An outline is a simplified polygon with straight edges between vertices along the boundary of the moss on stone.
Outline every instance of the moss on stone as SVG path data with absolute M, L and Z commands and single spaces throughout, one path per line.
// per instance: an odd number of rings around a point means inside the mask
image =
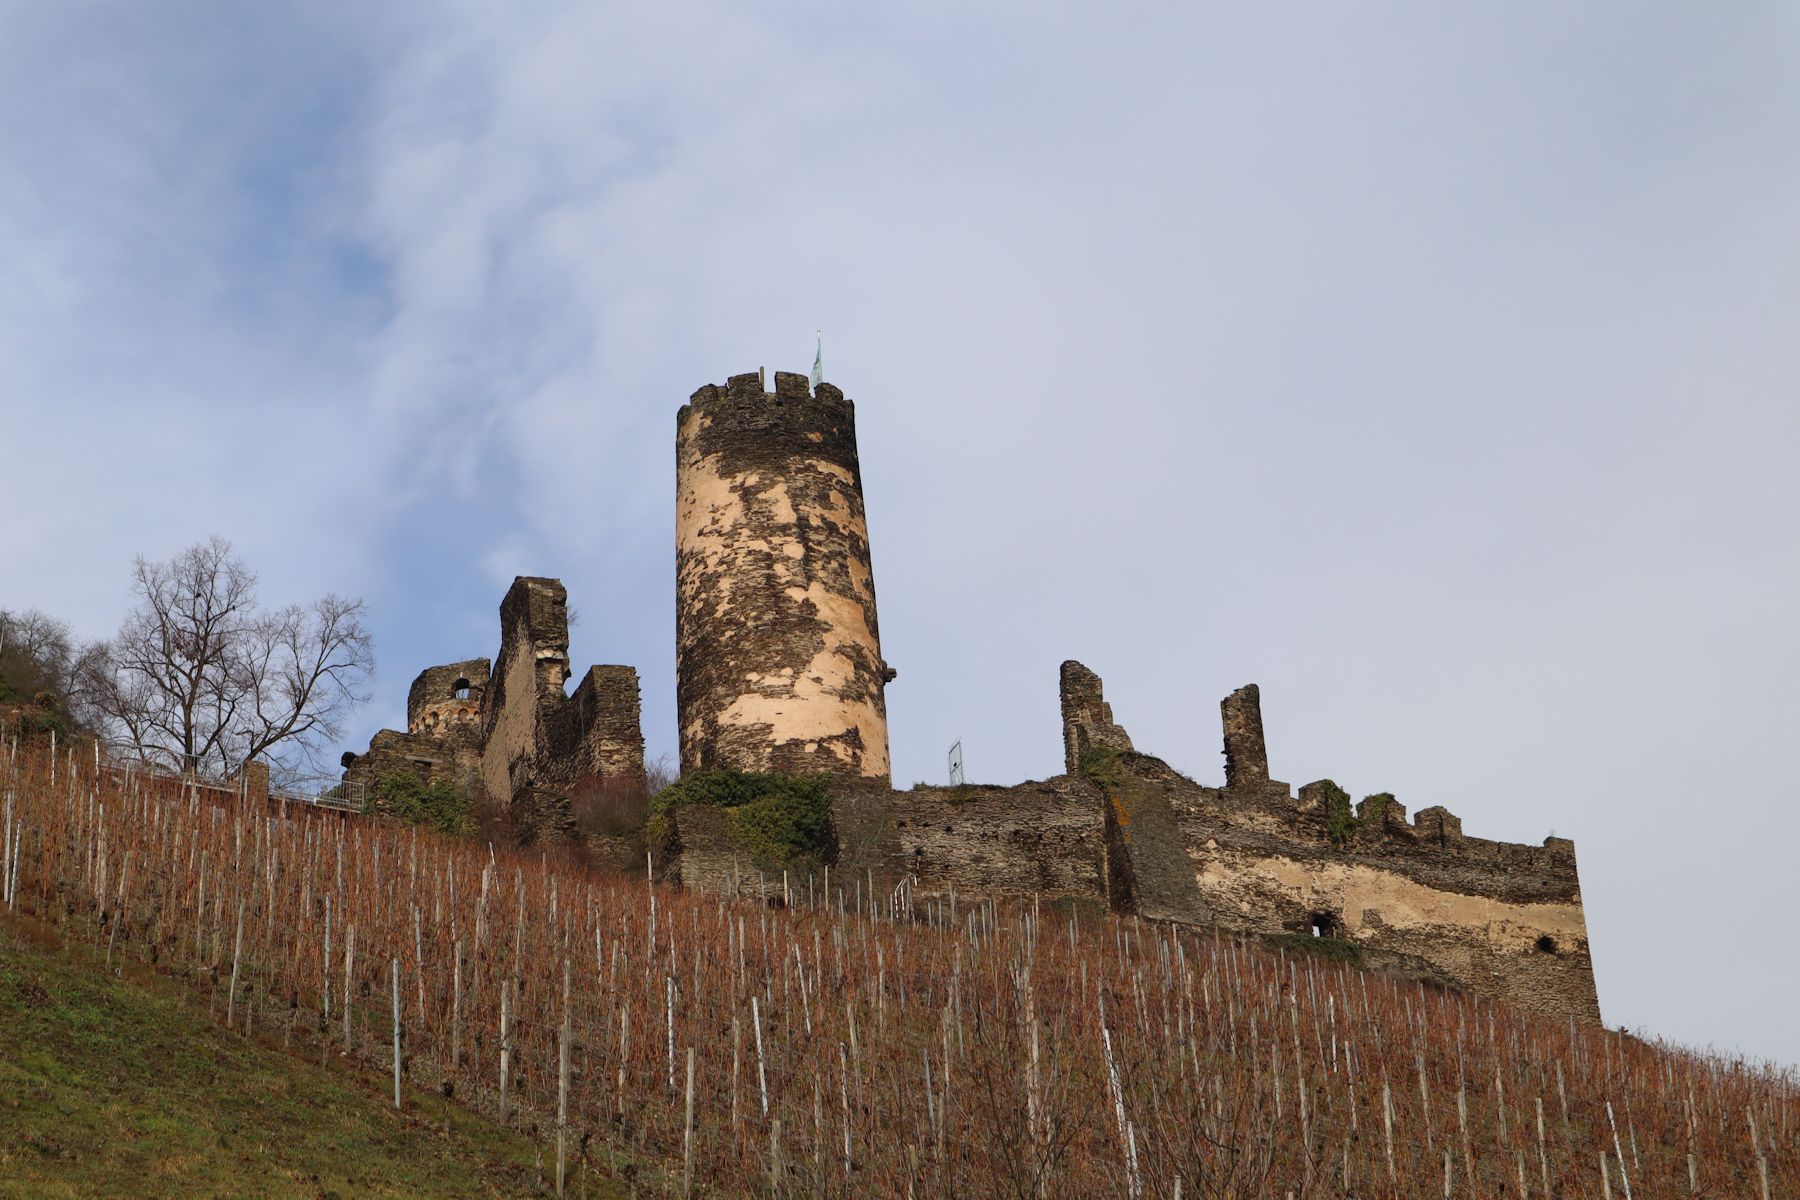
M 1108 790 L 1119 788 L 1123 782 L 1128 762 L 1138 756 L 1134 752 L 1103 746 L 1088 749 L 1080 758 L 1076 773 Z
M 720 770 L 689 773 L 651 799 L 652 816 L 646 827 L 646 842 L 667 850 L 674 837 L 673 810 L 689 805 L 729 810 L 736 838 L 754 860 L 772 867 L 814 865 L 828 861 L 833 845 L 830 810 L 830 781 L 828 777 Z

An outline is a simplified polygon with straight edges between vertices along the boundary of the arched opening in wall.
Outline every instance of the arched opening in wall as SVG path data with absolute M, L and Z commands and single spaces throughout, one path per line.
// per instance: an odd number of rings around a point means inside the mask
M 1309 927 L 1311 935 L 1316 938 L 1332 938 L 1341 935 L 1341 924 L 1333 913 L 1325 912 L 1314 912 L 1309 919 Z
M 1537 951 L 1548 954 L 1554 954 L 1557 950 L 1557 944 L 1554 938 L 1547 933 L 1537 938 L 1535 945 Z
M 471 692 L 471 682 L 465 678 L 460 678 L 453 683 L 452 693 L 454 698 L 461 699 L 469 699 Z

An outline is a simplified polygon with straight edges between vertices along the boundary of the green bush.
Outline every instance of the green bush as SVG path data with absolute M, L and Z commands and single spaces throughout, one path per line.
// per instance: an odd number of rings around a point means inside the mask
M 381 777 L 370 789 L 370 802 L 373 808 L 410 824 L 421 825 L 450 835 L 465 836 L 473 832 L 475 824 L 472 803 L 466 794 L 446 783 L 424 784 L 411 772 L 401 771 Z
M 1321 784 L 1326 793 L 1326 830 L 1328 839 L 1335 845 L 1344 846 L 1362 827 L 1379 830 L 1383 826 L 1388 805 L 1397 801 L 1391 793 L 1379 793 L 1364 798 L 1359 811 L 1353 810 L 1348 793 L 1330 780 L 1322 780 Z
M 824 863 L 832 847 L 829 779 L 825 777 L 730 771 L 701 771 L 688 774 L 655 795 L 650 802 L 652 817 L 646 828 L 646 839 L 653 845 L 667 845 L 671 826 L 669 813 L 685 804 L 729 810 L 736 836 L 753 859 L 772 867 Z
M 1326 829 L 1328 840 L 1335 845 L 1344 845 L 1359 826 L 1348 793 L 1333 781 L 1324 779 L 1320 784 L 1326 795 Z

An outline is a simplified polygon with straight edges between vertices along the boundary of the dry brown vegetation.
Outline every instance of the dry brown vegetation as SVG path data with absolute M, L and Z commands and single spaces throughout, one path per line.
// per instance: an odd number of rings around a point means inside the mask
M 9 750 L 3 766 L 7 906 L 62 925 L 64 935 L 212 980 L 221 1016 L 408 1075 L 535 1131 L 550 1158 L 660 1164 L 637 1181 L 647 1189 L 728 1195 L 901 1196 L 1800 1196 L 1800 1097 L 1792 1071 L 1658 1045 L 1203 932 L 1019 902 L 870 893 L 867 880 L 832 877 L 780 909 L 663 889 L 372 820 L 221 803 L 164 780 L 121 780 L 78 749 L 54 765 L 37 751 Z

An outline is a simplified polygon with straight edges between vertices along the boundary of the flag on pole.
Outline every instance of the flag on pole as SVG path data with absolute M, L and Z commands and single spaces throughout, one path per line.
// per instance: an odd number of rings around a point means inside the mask
M 815 332 L 818 337 L 815 354 L 815 358 L 810 375 L 810 386 L 815 392 L 822 380 L 822 334 L 819 330 Z

